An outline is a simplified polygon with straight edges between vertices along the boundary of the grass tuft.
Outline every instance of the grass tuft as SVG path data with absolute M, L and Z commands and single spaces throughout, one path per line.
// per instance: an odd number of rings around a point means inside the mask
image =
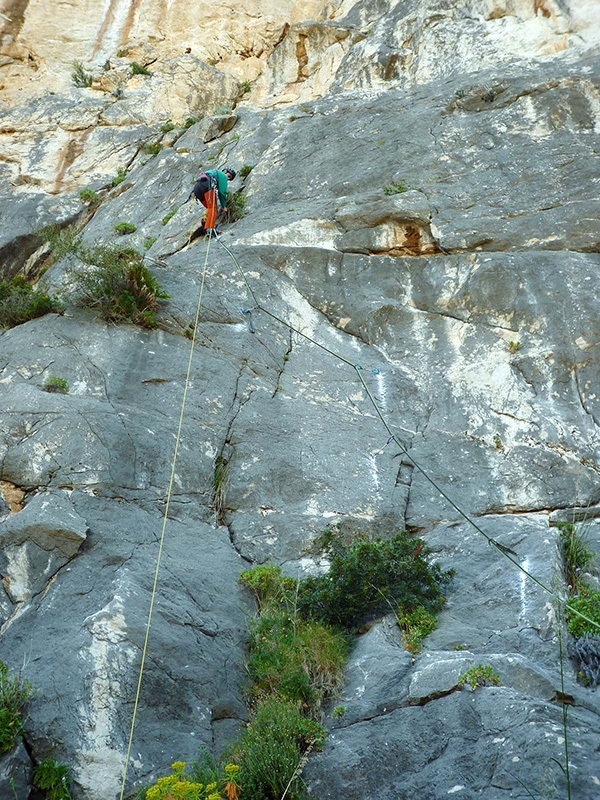
M 92 75 L 86 72 L 81 61 L 73 61 L 73 69 L 71 76 L 72 83 L 79 88 L 87 88 L 91 87 L 93 79 Z
M 18 673 L 11 673 L 9 666 L 0 660 L 0 753 L 10 752 L 23 734 L 23 711 L 29 700 L 34 696 L 33 686 Z

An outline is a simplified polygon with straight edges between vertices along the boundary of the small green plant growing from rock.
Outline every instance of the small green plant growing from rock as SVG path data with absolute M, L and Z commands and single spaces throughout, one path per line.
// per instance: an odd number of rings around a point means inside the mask
M 409 652 L 416 655 L 421 649 L 421 644 L 427 635 L 433 632 L 437 627 L 437 619 L 435 614 L 422 606 L 418 606 L 410 611 L 399 611 L 396 616 L 398 624 L 402 632 L 402 636 L 405 648 Z
M 521 345 L 519 341 L 514 341 L 510 340 L 508 344 L 509 349 L 512 354 L 516 354 L 519 350 Z
M 92 75 L 86 72 L 81 61 L 73 61 L 73 69 L 71 76 L 72 83 L 79 88 L 87 88 L 91 87 L 93 79 Z
M 588 584 L 582 581 L 577 584 L 576 591 L 569 599 L 569 606 L 575 610 L 589 618 L 591 622 L 581 618 L 567 607 L 567 626 L 570 633 L 576 638 L 580 638 L 587 634 L 599 634 L 600 630 L 600 592 Z
M 23 712 L 26 705 L 33 696 L 34 692 L 32 685 L 18 673 L 12 673 L 8 665 L 0 660 L 0 754 L 11 751 L 23 734 Z
M 580 582 L 580 573 L 592 570 L 595 564 L 596 556 L 589 548 L 587 544 L 587 533 L 585 529 L 577 531 L 575 525 L 571 523 L 560 522 L 557 526 L 559 533 L 559 538 L 565 573 L 565 577 L 571 591 L 575 592 Z
M 216 458 L 214 470 L 213 483 L 213 495 L 212 500 L 216 515 L 219 522 L 224 522 L 224 503 L 228 480 L 228 476 L 229 468 L 227 459 L 220 455 Z
M 175 125 L 170 121 L 172 120 L 168 120 L 168 121 L 160 126 L 160 131 L 164 133 L 166 133 L 170 132 L 175 129 Z
M 194 117 L 188 117 L 185 121 L 183 125 L 184 130 L 186 130 L 193 126 L 198 120 Z
M 69 391 L 69 386 L 68 382 L 64 379 L 54 376 L 49 376 L 46 380 L 44 384 L 44 391 L 51 393 L 56 393 L 67 394 Z
M 345 715 L 346 711 L 346 707 L 339 705 L 334 708 L 332 712 L 332 716 L 334 719 L 338 719 L 343 717 Z
M 174 208 L 163 217 L 162 222 L 162 226 L 166 226 L 170 220 L 174 217 L 177 212 L 178 208 Z
M 493 441 L 495 448 L 499 451 L 504 451 L 504 446 L 500 437 L 498 433 L 493 436 Z
M 131 69 L 132 75 L 150 76 L 151 74 L 146 67 L 136 62 L 131 62 Z
M 118 169 L 117 175 L 112 181 L 110 186 L 115 187 L 125 181 L 127 175 L 127 171 L 122 167 Z
M 254 167 L 254 165 L 250 165 L 244 164 L 241 168 L 239 173 L 241 178 L 245 179 L 250 174 Z
M 71 780 L 69 768 L 53 759 L 48 758 L 39 763 L 34 770 L 33 783 L 35 787 L 45 792 L 46 800 L 71 800 L 70 786 Z
M 33 288 L 25 278 L 17 276 L 9 281 L 0 281 L 0 329 L 11 328 L 33 319 L 49 313 L 62 311 L 62 305 L 57 299 L 41 290 Z
M 79 191 L 79 197 L 84 203 L 91 204 L 98 202 L 99 198 L 98 194 L 89 188 L 85 188 Z
M 152 143 L 145 144 L 142 150 L 146 155 L 152 155 L 152 156 L 156 155 L 161 151 L 163 146 L 160 142 L 154 142 Z
M 252 90 L 252 85 L 250 81 L 246 80 L 244 80 L 241 85 L 242 91 L 244 93 L 248 93 Z
M 383 193 L 388 196 L 403 193 L 409 191 L 410 187 L 402 180 L 399 180 L 388 185 L 383 188 Z
M 143 244 L 144 248 L 148 250 L 149 249 L 154 245 L 157 240 L 157 237 L 146 237 Z
M 465 672 L 458 680 L 458 686 L 463 687 L 466 683 L 473 692 L 477 687 L 492 686 L 501 686 L 499 674 L 493 671 L 492 666 L 486 665 L 478 664 Z
M 239 190 L 228 196 L 227 203 L 227 215 L 228 221 L 233 222 L 237 221 L 243 218 L 245 212 L 246 198 L 242 191 Z
M 121 235 L 125 235 L 133 233 L 137 230 L 136 226 L 134 224 L 124 221 L 123 222 L 117 223 L 114 227 L 115 232 Z

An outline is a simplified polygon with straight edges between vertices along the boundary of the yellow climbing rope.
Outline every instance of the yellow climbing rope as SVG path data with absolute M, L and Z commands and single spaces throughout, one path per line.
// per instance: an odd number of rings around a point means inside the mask
M 119 800 L 123 800 L 127 776 L 141 688 L 153 611 L 158 584 L 158 579 L 162 555 L 171 496 L 184 416 L 187 394 L 189 386 L 192 363 L 197 330 L 205 283 L 211 238 L 209 238 L 207 244 L 206 255 L 202 273 L 201 284 L 195 319 L 182 402 L 168 488 L 158 553 L 149 609 L 134 705 L 126 758 Z

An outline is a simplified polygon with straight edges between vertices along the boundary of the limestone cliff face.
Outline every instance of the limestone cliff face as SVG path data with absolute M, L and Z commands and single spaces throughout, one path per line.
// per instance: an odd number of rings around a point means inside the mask
M 303 772 L 312 796 L 325 800 L 438 800 L 449 797 L 490 800 L 528 796 L 566 796 L 562 774 L 551 758 L 564 759 L 561 696 L 568 695 L 572 797 L 596 798 L 600 779 L 598 694 L 580 683 L 568 658 L 561 687 L 557 635 L 561 624 L 550 598 L 510 564 L 432 486 L 415 462 L 490 536 L 515 551 L 520 565 L 549 587 L 561 586 L 555 523 L 586 516 L 590 546 L 600 551 L 600 309 L 597 294 L 600 242 L 597 178 L 600 82 L 594 2 L 441 0 L 239 3 L 120 0 L 61 3 L 3 0 L 0 72 L 0 279 L 21 273 L 69 296 L 68 264 L 59 260 L 40 278 L 47 251 L 37 231 L 47 223 L 74 224 L 86 244 L 117 241 L 115 225 L 126 220 L 137 228 L 125 241 L 142 252 L 168 294 L 156 331 L 106 323 L 74 306 L 0 333 L 0 659 L 20 668 L 41 693 L 30 705 L 25 744 L 0 761 L 0 797 L 30 798 L 32 764 L 51 756 L 71 766 L 76 800 L 115 800 L 119 794 L 174 445 L 207 244 L 189 239 L 200 219 L 183 206 L 199 165 L 247 167 L 232 186 L 247 197 L 245 216 L 223 233 L 261 303 L 289 326 L 258 310 L 229 254 L 215 241 L 211 247 L 128 782 L 129 789 L 161 775 L 174 759 L 192 760 L 200 743 L 219 754 L 248 717 L 243 695 L 247 605 L 236 576 L 249 565 L 274 560 L 293 576 L 324 568 L 314 542 L 328 524 L 380 535 L 405 526 L 425 537 L 442 565 L 457 571 L 440 624 L 416 659 L 407 654 L 391 617 L 356 638 L 342 699 L 344 717 L 326 721 L 331 735 Z M 503 686 L 471 693 L 456 686 L 460 673 L 481 662 L 499 671 Z M 217 460 L 227 459 L 228 475 L 218 515 L 215 511 L 214 477 Z M 70 75 L 76 59 L 92 78 L 91 87 L 74 87 Z M 42 391 L 48 375 L 68 381 L 66 395 Z M 99 204 L 87 207 L 78 194 L 83 186 L 99 193 Z M 391 442 L 380 412 L 410 455 Z M 344 358 L 335 360 L 301 333 Z M 132 75 L 132 61 L 152 73 Z

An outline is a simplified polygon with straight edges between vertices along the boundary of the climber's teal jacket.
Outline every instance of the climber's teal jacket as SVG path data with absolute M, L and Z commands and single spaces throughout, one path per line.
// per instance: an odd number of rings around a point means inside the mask
M 227 204 L 228 188 L 228 179 L 224 172 L 220 170 L 207 170 L 206 174 L 216 179 L 217 183 L 217 189 L 219 201 L 221 208 L 225 208 Z

